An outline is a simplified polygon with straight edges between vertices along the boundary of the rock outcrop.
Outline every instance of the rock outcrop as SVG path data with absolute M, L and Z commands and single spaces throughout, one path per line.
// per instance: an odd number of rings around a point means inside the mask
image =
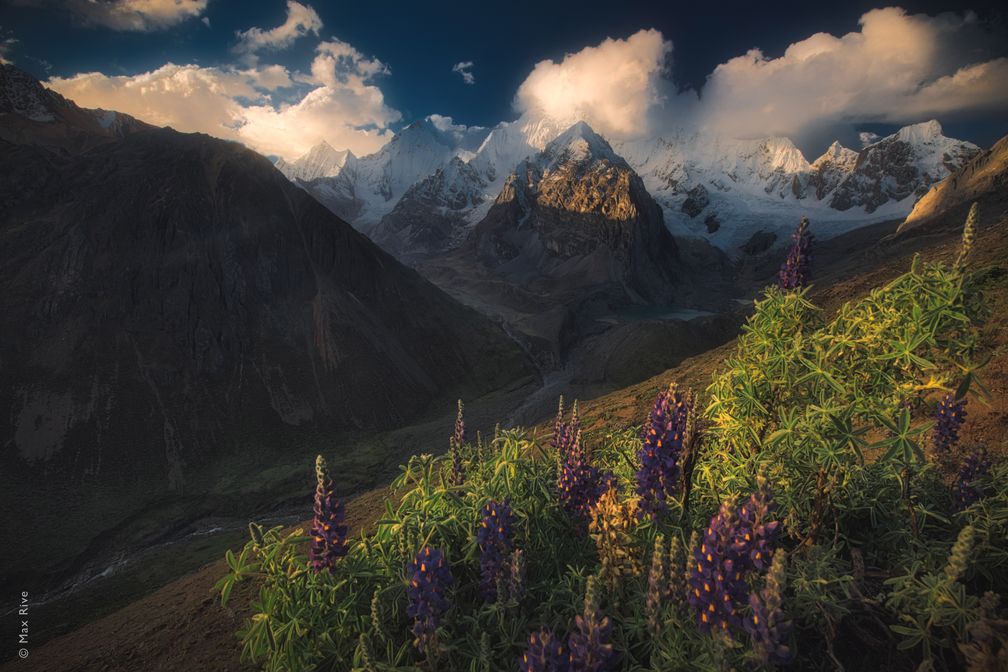
M 467 243 L 484 265 L 500 276 L 543 295 L 561 295 L 600 290 L 630 302 L 668 302 L 674 294 L 676 284 L 672 267 L 677 254 L 675 243 L 663 225 L 661 210 L 645 189 L 640 177 L 585 122 L 579 122 L 546 146 L 543 151 L 518 165 L 483 221 L 476 226 Z

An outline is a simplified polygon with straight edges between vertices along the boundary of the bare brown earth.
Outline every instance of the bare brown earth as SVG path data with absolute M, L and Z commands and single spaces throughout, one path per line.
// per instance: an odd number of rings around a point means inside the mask
M 13 660 L 0 668 L 0 672 L 35 670 L 50 672 L 102 671 L 109 672 L 204 670 L 224 672 L 255 669 L 240 659 L 240 646 L 235 632 L 250 613 L 254 587 L 250 582 L 237 586 L 227 609 L 221 607 L 211 587 L 227 570 L 223 561 L 217 561 L 114 613 L 57 638 L 32 651 L 28 661 Z M 904 272 L 917 251 L 926 259 L 952 260 L 958 250 L 961 221 L 958 214 L 954 220 L 937 219 L 904 236 L 887 235 L 897 224 L 866 229 L 821 244 L 813 297 L 828 313 Z M 1008 220 L 1001 211 L 982 214 L 980 231 L 970 265 L 985 274 L 984 294 L 993 314 L 982 328 L 985 350 L 992 356 L 981 377 L 990 394 L 989 406 L 971 401 L 963 443 L 984 442 L 995 454 L 1008 454 L 1008 262 Z M 589 431 L 640 424 L 658 391 L 672 381 L 698 389 L 706 387 L 714 370 L 734 351 L 734 340 L 691 358 L 653 378 L 581 404 L 582 417 Z M 364 529 L 378 517 L 385 489 L 375 489 L 357 496 L 348 503 L 348 520 L 353 531 Z

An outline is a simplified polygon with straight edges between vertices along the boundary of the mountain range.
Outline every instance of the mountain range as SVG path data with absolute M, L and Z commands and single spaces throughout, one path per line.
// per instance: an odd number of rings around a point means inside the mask
M 808 216 L 825 238 L 873 222 L 905 217 L 929 187 L 966 163 L 981 150 L 973 144 L 944 136 L 941 125 L 933 120 L 906 127 L 855 152 L 836 142 L 810 163 L 790 139 L 782 137 L 738 140 L 701 132 L 682 130 L 639 139 L 612 141 L 613 150 L 641 177 L 646 189 L 661 207 L 665 224 L 675 236 L 701 238 L 734 256 L 756 232 L 768 232 L 779 239 L 802 216 Z M 527 116 L 489 128 L 450 133 L 438 128 L 430 118 L 408 125 L 377 153 L 347 162 L 336 169 L 344 154 L 320 144 L 299 161 L 299 173 L 283 167 L 288 175 L 326 205 L 394 254 L 411 258 L 434 255 L 458 246 L 487 213 L 509 177 L 523 160 L 539 152 L 579 120 L 534 119 Z
M 459 303 L 397 261 L 280 174 L 270 161 L 236 143 L 149 126 L 124 115 L 80 108 L 10 65 L 0 65 L 0 394 L 0 484 L 5 510 L 44 498 L 31 517 L 8 521 L 0 539 L 5 550 L 34 537 L 25 526 L 59 518 L 61 542 L 44 553 L 27 553 L 4 567 L 12 572 L 68 570 L 76 554 L 141 511 L 217 486 L 222 462 L 254 471 L 262 456 L 295 453 L 313 436 L 398 427 L 427 411 L 436 399 L 474 398 L 536 377 L 530 360 L 499 325 Z M 67 511 L 59 492 L 72 493 L 73 507 Z

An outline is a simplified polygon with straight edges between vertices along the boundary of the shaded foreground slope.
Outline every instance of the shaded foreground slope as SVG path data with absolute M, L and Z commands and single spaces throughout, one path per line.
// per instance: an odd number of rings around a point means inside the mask
M 243 669 L 238 661 L 238 646 L 232 629 L 237 621 L 215 605 L 209 595 L 211 585 L 226 569 L 219 561 L 132 606 L 56 640 L 35 653 L 59 664 L 47 669 L 66 670 L 105 666 L 110 670 L 149 669 Z M 961 219 L 940 218 L 908 235 L 884 238 L 894 225 L 879 225 L 847 235 L 820 246 L 813 298 L 829 312 L 905 271 L 915 251 L 930 259 L 953 259 L 958 250 Z M 983 342 L 993 358 L 981 375 L 992 396 L 992 407 L 972 406 L 963 441 L 984 440 L 997 452 L 1004 452 L 1003 438 L 1008 422 L 1005 401 L 1008 396 L 1008 321 L 1005 317 L 1008 295 L 1008 221 L 998 216 L 982 215 L 979 235 L 970 266 L 979 272 L 985 296 L 994 313 L 983 329 Z M 658 376 L 600 398 L 581 403 L 582 419 L 587 431 L 636 425 L 643 419 L 657 391 L 673 380 L 700 390 L 708 384 L 711 374 L 736 345 L 732 342 L 688 360 Z M 376 518 L 380 514 L 378 493 L 351 502 L 349 512 L 355 520 Z M 165 643 L 174 639 L 185 642 L 186 652 L 184 666 Z M 241 616 L 249 591 L 249 586 L 232 604 Z M 146 628 L 123 628 L 135 618 L 146 619 Z M 549 433 L 542 427 L 537 435 L 544 438 Z
M 0 509 L 6 516 L 0 539 L 4 587 L 30 584 L 38 595 L 74 575 L 86 559 L 111 546 L 140 547 L 162 540 L 193 516 L 213 514 L 215 505 L 199 498 L 223 482 L 276 465 L 277 457 L 331 446 L 336 432 L 400 426 L 459 396 L 474 398 L 535 375 L 527 358 L 498 326 L 452 299 L 381 250 L 286 179 L 266 159 L 234 143 L 129 122 L 118 130 L 106 116 L 75 106 L 7 65 L 2 67 L 3 106 L 0 111 L 0 337 L 0 436 Z M 226 506 L 247 515 L 256 503 L 235 487 Z

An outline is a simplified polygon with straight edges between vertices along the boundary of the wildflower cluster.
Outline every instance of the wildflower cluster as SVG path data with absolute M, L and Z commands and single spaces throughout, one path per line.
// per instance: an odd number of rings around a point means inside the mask
M 995 593 L 1008 594 L 1008 485 L 1005 465 L 952 445 L 963 432 L 963 402 L 950 395 L 941 401 L 937 426 L 930 411 L 948 388 L 964 398 L 979 383 L 976 355 L 988 351 L 974 320 L 987 313 L 975 288 L 993 286 L 997 274 L 966 276 L 958 265 L 915 262 L 908 273 L 826 315 L 806 292 L 769 287 L 700 404 L 671 388 L 655 400 L 641 432 L 624 427 L 583 434 L 577 412 L 557 415 L 552 444 L 539 451 L 536 430 L 495 429 L 493 450 L 484 450 L 479 436 L 467 444 L 461 413 L 450 437 L 451 455 L 414 454 L 391 485 L 380 518 L 361 540 L 347 546 L 341 508 L 320 460 L 310 566 L 306 568 L 304 531 L 250 525 L 251 539 L 240 553 L 227 552 L 228 573 L 216 586 L 225 602 L 239 581 L 255 579 L 259 593 L 241 633 L 245 653 L 260 669 L 302 672 L 321 669 L 564 672 L 771 668 L 791 661 L 797 668 L 863 666 L 866 653 L 839 636 L 864 638 L 872 658 L 919 669 L 1005 669 L 1008 615 Z M 921 444 L 933 441 L 959 472 L 952 499 L 939 469 L 920 468 Z M 697 424 L 704 426 L 703 451 L 694 451 Z M 598 417 L 621 415 L 601 407 Z
M 939 456 L 944 457 L 948 452 L 959 440 L 958 432 L 964 422 L 967 415 L 965 410 L 966 399 L 956 399 L 952 394 L 946 394 L 939 402 L 935 411 L 936 422 L 933 431 L 934 444 Z
M 989 475 L 992 466 L 985 449 L 981 446 L 975 446 L 964 461 L 956 477 L 954 488 L 954 496 L 956 507 L 960 511 L 965 509 L 977 501 L 983 498 L 985 493 L 975 482 L 980 478 Z
M 480 549 L 480 588 L 485 600 L 491 602 L 498 599 L 498 582 L 505 578 L 505 572 L 509 570 L 507 563 L 513 544 L 513 512 L 508 502 L 489 501 L 482 509 L 481 517 L 477 531 L 477 542 Z
M 719 511 L 711 520 L 700 545 L 694 549 L 689 575 L 689 602 L 698 613 L 698 625 L 703 632 L 718 628 L 724 630 L 741 625 L 739 609 L 748 599 L 747 574 L 753 570 L 761 570 L 769 564 L 780 523 L 768 519 L 774 508 L 773 502 L 760 489 L 737 509 L 729 502 L 723 502 Z
M 335 570 L 337 561 L 347 553 L 347 527 L 344 523 L 345 511 L 343 503 L 336 497 L 334 485 L 327 473 L 325 460 L 320 454 L 316 460 L 316 475 L 317 483 L 314 501 L 314 516 L 310 534 L 309 558 L 312 569 L 317 572 L 327 570 L 331 572 Z
M 811 249 L 813 237 L 808 231 L 809 220 L 803 217 L 794 233 L 792 234 L 793 244 L 779 272 L 779 285 L 781 289 L 788 291 L 802 288 L 808 284 L 810 277 Z
M 465 472 L 462 460 L 461 450 L 466 438 L 465 425 L 463 415 L 463 404 L 460 399 L 458 402 L 458 411 L 453 433 L 449 442 L 450 453 L 452 461 L 451 482 L 454 485 L 462 485 L 465 480 Z
M 753 644 L 753 648 L 765 664 L 780 665 L 790 662 L 793 653 L 787 643 L 792 627 L 791 621 L 787 617 L 782 609 L 783 595 L 786 577 L 786 554 L 782 548 L 775 553 L 766 578 L 765 587 L 759 592 L 752 592 L 748 598 L 751 611 L 744 624 Z
M 660 392 L 653 405 L 638 455 L 641 465 L 636 474 L 637 492 L 641 499 L 641 509 L 655 519 L 667 508 L 667 500 L 675 497 L 680 480 L 681 470 L 681 461 L 689 418 L 693 405 L 691 396 L 677 391 L 673 385 L 667 390 Z
M 409 602 L 407 613 L 413 620 L 412 632 L 415 638 L 414 644 L 418 650 L 425 652 L 428 658 L 435 657 L 438 649 L 437 630 L 445 613 L 450 605 L 446 593 L 454 581 L 451 571 L 441 550 L 427 546 L 418 551 L 414 559 L 407 568 L 407 594 Z

